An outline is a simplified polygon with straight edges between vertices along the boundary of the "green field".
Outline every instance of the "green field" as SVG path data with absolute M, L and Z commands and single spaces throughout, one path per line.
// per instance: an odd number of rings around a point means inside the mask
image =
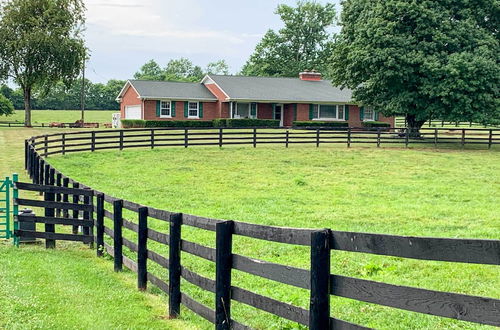
M 95 251 L 76 243 L 59 243 L 56 251 L 46 251 L 42 245 L 24 246 L 19 249 L 14 248 L 10 242 L 0 240 L 0 329 L 199 329 L 200 319 L 184 312 L 183 320 L 165 320 L 166 297 L 153 288 L 144 293 L 139 292 L 135 289 L 136 277 L 128 271 L 118 274 L 113 272 L 112 260 L 95 258 Z M 17 172 L 23 182 L 28 180 L 23 169 L 23 147 L 24 139 L 31 136 L 63 130 L 55 129 L 0 128 L 0 174 L 5 176 Z M 24 197 L 36 197 L 32 195 L 22 193 Z
M 407 235 L 462 238 L 498 238 L 500 234 L 498 207 L 500 203 L 500 153 L 493 151 L 418 150 L 362 148 L 295 146 L 289 149 L 281 147 L 258 147 L 163 149 L 67 155 L 50 158 L 50 163 L 66 174 L 86 184 L 115 196 L 167 210 L 223 219 L 229 219 L 276 226 L 301 227 Z M 343 252 L 332 252 L 332 273 L 384 282 L 436 290 L 500 298 L 500 274 L 497 266 L 488 266 L 413 260 Z M 474 324 L 435 317 L 334 297 L 332 301 L 332 315 L 370 327 L 391 329 L 482 328 Z M 309 266 L 309 249 L 237 237 L 234 244 L 236 253 L 268 261 L 304 268 Z M 302 307 L 308 307 L 308 295 L 306 291 L 234 271 L 234 285 Z M 298 326 L 235 302 L 233 309 L 235 319 L 257 328 L 293 328 Z M 214 265 L 183 253 L 183 265 L 207 277 L 214 278 Z M 183 238 L 213 247 L 215 242 L 213 233 L 183 227 Z M 213 306 L 213 296 L 183 282 L 183 290 L 209 306 Z M 152 249 L 168 256 L 166 247 L 151 243 Z M 167 224 L 150 221 L 151 227 L 167 231 Z M 125 212 L 125 216 L 133 220 L 132 214 Z M 200 325 L 209 326 L 201 320 Z M 137 239 L 128 233 L 128 238 Z
M 72 123 L 81 118 L 81 112 L 78 110 L 32 110 L 32 124 L 36 124 L 56 122 Z M 87 110 L 85 113 L 85 122 L 111 123 L 112 114 L 120 110 L 106 111 L 95 111 Z M 10 116 L 1 116 L 0 121 L 24 122 L 25 110 L 16 110 L 14 114 Z

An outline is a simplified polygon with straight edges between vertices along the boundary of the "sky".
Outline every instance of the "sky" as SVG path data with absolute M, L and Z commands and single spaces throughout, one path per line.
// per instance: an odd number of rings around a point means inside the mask
M 294 5 L 296 0 L 84 0 L 87 8 L 85 33 L 87 46 L 91 52 L 91 58 L 87 64 L 86 77 L 95 82 L 105 82 L 111 79 L 130 79 L 139 68 L 150 59 L 155 59 L 163 68 L 170 59 L 187 57 L 196 65 L 205 67 L 207 63 L 223 59 L 229 64 L 231 73 L 237 73 L 252 53 L 256 45 L 268 29 L 278 30 L 282 25 L 278 15 L 273 13 L 279 3 Z M 317 0 L 321 3 L 335 3 L 339 11 L 339 0 Z

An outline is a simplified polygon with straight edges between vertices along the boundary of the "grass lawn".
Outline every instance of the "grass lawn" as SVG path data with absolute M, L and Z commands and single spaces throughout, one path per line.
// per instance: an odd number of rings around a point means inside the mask
M 81 118 L 81 111 L 77 110 L 32 110 L 32 124 L 36 124 L 56 122 L 72 123 Z M 87 110 L 85 113 L 85 122 L 111 123 L 112 114 L 120 110 L 106 111 L 101 111 Z M 0 121 L 11 121 L 24 122 L 25 110 L 16 110 L 14 114 L 6 117 L 4 116 L 0 117 Z
M 119 274 L 113 273 L 112 260 L 95 258 L 95 250 L 91 250 L 78 243 L 57 243 L 57 249 L 49 251 L 44 249 L 43 245 L 23 246 L 19 249 L 12 247 L 11 242 L 0 241 L 0 329 L 200 329 L 205 324 L 197 317 L 184 311 L 183 320 L 164 320 L 167 303 L 166 297 L 159 294 L 159 290 L 152 288 L 145 293 L 141 293 L 136 290 L 136 277 L 128 271 Z M 18 172 L 22 181 L 28 181 L 23 169 L 23 147 L 24 139 L 31 136 L 63 130 L 46 129 L 0 128 L 0 175 L 5 176 Z M 24 193 L 23 197 L 36 197 Z
M 278 147 L 248 147 L 167 149 L 101 152 L 52 157 L 50 163 L 75 179 L 112 195 L 167 210 L 217 218 L 280 226 L 317 228 L 405 235 L 463 238 L 483 238 L 498 239 L 500 235 L 499 205 L 500 201 L 500 153 L 496 151 L 474 151 L 395 149 L 295 146 L 289 149 Z M 332 273 L 436 290 L 500 298 L 500 272 L 498 267 L 405 259 L 334 251 L 332 257 Z M 474 324 L 435 317 L 334 297 L 332 301 L 332 315 L 370 327 L 393 329 L 482 328 Z M 234 248 L 236 253 L 269 261 L 305 268 L 309 266 L 309 252 L 307 248 L 235 237 Z M 233 285 L 304 307 L 308 307 L 308 295 L 306 291 L 234 271 Z M 296 325 L 236 303 L 233 310 L 236 319 L 257 328 L 292 328 Z M 214 279 L 214 265 L 183 253 L 183 265 L 204 275 Z M 183 237 L 188 240 L 214 247 L 214 234 L 183 226 Z M 183 282 L 183 290 L 211 307 L 214 297 Z M 168 256 L 166 247 L 152 244 L 151 248 Z M 152 221 L 150 226 L 167 231 L 166 224 Z

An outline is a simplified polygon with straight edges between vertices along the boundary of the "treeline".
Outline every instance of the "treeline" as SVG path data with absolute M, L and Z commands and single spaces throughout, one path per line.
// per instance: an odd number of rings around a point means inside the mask
M 52 87 L 48 93 L 41 91 L 35 91 L 32 100 L 32 109 L 43 110 L 72 110 L 81 108 L 81 88 L 82 80 L 78 79 L 72 86 L 68 87 L 61 82 Z M 92 110 L 119 110 L 119 105 L 115 100 L 126 81 L 118 80 L 109 80 L 106 84 L 98 83 L 93 83 L 86 79 L 84 92 L 85 98 L 85 109 Z M 14 109 L 24 109 L 24 104 L 23 91 L 19 88 L 14 90 L 5 84 L 0 87 L 0 93 L 13 103 Z

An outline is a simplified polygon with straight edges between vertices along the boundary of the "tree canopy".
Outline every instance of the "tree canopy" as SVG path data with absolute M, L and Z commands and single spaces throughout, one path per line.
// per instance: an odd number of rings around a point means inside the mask
M 269 30 L 257 45 L 254 52 L 244 66 L 241 73 L 245 75 L 258 76 L 275 76 L 296 77 L 301 71 L 314 69 L 327 75 L 328 62 L 332 47 L 332 35 L 328 30 L 334 23 L 336 14 L 333 4 L 328 3 L 324 5 L 311 1 L 298 1 L 295 7 L 283 4 L 279 5 L 275 12 L 284 23 L 284 27 L 278 31 Z
M 418 130 L 425 121 L 432 118 L 453 121 L 470 121 L 490 123 L 500 120 L 500 101 L 499 94 L 500 78 L 498 29 L 500 16 L 500 2 L 496 0 L 457 1 L 453 0 L 432 1 L 428 0 L 413 1 L 401 0 L 344 0 L 341 18 L 342 30 L 336 41 L 333 52 L 331 67 L 334 84 L 345 86 L 354 90 L 354 98 L 359 102 L 374 107 L 386 115 L 406 115 L 410 126 Z
M 134 74 L 134 79 L 149 80 L 171 81 L 192 82 L 198 82 L 207 74 L 229 74 L 229 67 L 225 60 L 221 60 L 209 63 L 204 71 L 200 66 L 194 65 L 188 58 L 181 58 L 177 59 L 173 59 L 168 62 L 165 68 L 161 68 L 159 64 L 154 60 L 150 60 L 141 67 L 139 71 Z
M 84 22 L 84 5 L 82 0 L 8 0 L 0 3 L 0 74 L 11 79 L 23 89 L 26 114 L 25 119 L 25 126 L 31 126 L 31 96 L 34 88 L 48 90 L 60 81 L 69 86 L 75 80 L 79 73 L 86 56 L 86 51 L 82 34 L 82 30 Z

